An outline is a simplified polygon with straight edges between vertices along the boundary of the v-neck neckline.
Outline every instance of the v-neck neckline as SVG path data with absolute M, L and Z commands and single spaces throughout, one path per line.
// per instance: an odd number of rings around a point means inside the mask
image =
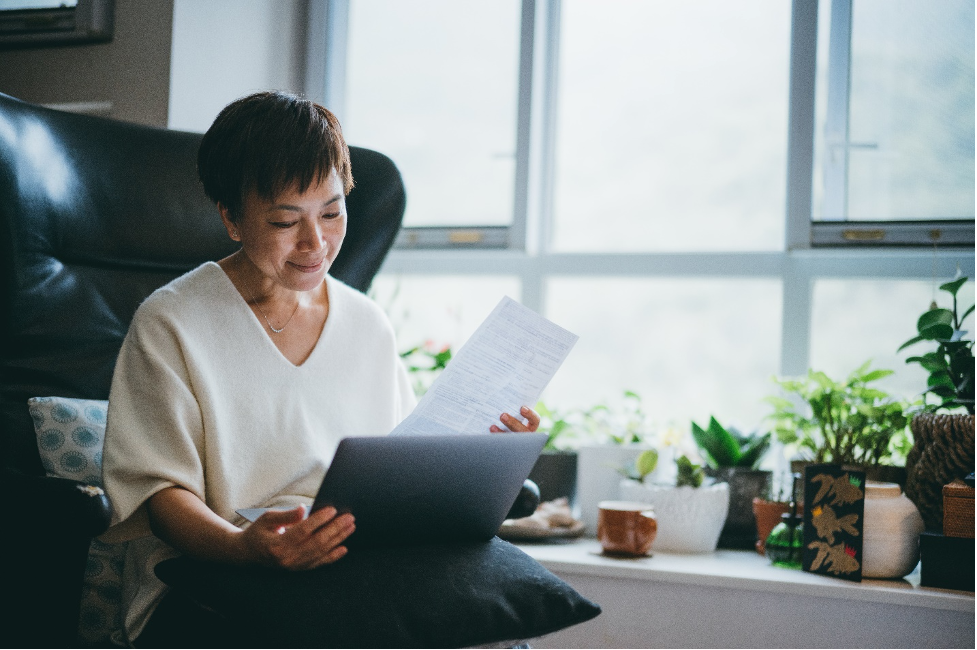
M 300 370 L 308 366 L 323 345 L 323 340 L 332 328 L 331 324 L 335 319 L 335 295 L 333 280 L 327 273 L 324 280 L 329 302 L 329 309 L 325 321 L 314 346 L 302 363 L 296 364 L 288 359 L 272 338 L 271 334 L 266 329 L 258 316 L 248 304 L 247 299 L 239 290 L 223 268 L 215 262 L 207 263 L 215 266 L 238 299 L 237 304 L 241 305 L 248 314 L 253 326 L 259 330 L 266 345 L 270 346 L 274 353 L 280 360 L 296 370 Z

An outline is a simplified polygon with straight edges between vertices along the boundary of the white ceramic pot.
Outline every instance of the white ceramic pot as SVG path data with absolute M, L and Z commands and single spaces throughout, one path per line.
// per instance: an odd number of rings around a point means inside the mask
M 592 537 L 596 536 L 598 511 L 599 502 L 607 500 L 617 500 L 619 496 L 619 484 L 622 478 L 618 468 L 630 465 L 641 453 L 650 447 L 642 445 L 600 445 L 583 447 L 578 450 L 577 469 L 577 484 L 576 505 L 579 512 L 578 518 L 586 525 L 586 534 Z
M 687 486 L 680 487 L 646 484 L 627 479 L 620 481 L 620 495 L 623 500 L 651 503 L 658 523 L 658 531 L 651 550 L 676 553 L 709 553 L 715 550 L 728 512 L 729 500 L 728 484 L 721 483 L 695 488 Z
M 919 561 L 919 536 L 924 530 L 924 523 L 916 506 L 903 494 L 898 484 L 866 481 L 863 533 L 863 555 L 862 576 L 866 578 L 900 578 L 912 572 Z

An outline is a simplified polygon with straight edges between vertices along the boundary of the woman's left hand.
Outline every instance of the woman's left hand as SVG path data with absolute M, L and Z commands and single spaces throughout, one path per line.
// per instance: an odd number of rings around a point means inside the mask
M 507 413 L 503 413 L 500 417 L 501 422 L 506 426 L 505 430 L 493 424 L 489 430 L 494 433 L 509 432 L 534 432 L 538 429 L 540 422 L 540 416 L 533 410 L 525 406 L 520 409 L 520 417 L 515 417 Z

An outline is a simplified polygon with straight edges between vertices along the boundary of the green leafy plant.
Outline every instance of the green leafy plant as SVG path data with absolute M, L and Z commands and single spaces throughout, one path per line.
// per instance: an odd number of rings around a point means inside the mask
M 650 420 L 644 410 L 640 396 L 632 391 L 625 391 L 621 405 L 613 408 L 605 404 L 599 404 L 588 409 L 583 409 L 572 415 L 579 423 L 575 428 L 591 442 L 602 444 L 606 442 L 614 444 L 627 444 L 644 442 L 651 432 Z
M 923 341 L 936 343 L 936 350 L 922 355 L 909 357 L 905 363 L 917 363 L 929 373 L 925 394 L 933 394 L 939 401 L 935 403 L 924 404 L 923 411 L 949 410 L 964 407 L 972 415 L 975 411 L 975 363 L 973 351 L 974 341 L 962 338 L 968 333 L 962 329 L 963 322 L 974 310 L 974 304 L 958 317 L 958 292 L 969 278 L 962 277 L 939 286 L 941 290 L 950 294 L 952 298 L 952 310 L 938 307 L 934 301 L 929 311 L 920 316 L 917 322 L 917 335 L 900 346 L 899 351 Z
M 733 427 L 725 428 L 714 417 L 710 417 L 708 428 L 703 428 L 693 421 L 691 425 L 693 437 L 707 463 L 714 469 L 733 467 L 743 467 L 755 469 L 769 447 L 771 436 L 770 432 L 761 435 L 756 433 L 745 435 Z
M 408 372 L 411 376 L 413 389 L 418 397 L 424 394 L 437 376 L 447 365 L 452 357 L 451 347 L 447 345 L 438 347 L 429 341 L 422 345 L 416 346 L 399 354 L 404 361 Z
M 619 473 L 626 478 L 644 483 L 657 467 L 659 456 L 657 450 L 651 449 L 641 453 L 630 466 L 618 468 Z M 676 459 L 675 463 L 677 468 L 676 487 L 689 486 L 697 489 L 702 485 L 704 478 L 704 467 L 693 463 L 687 456 L 683 455 Z
M 803 401 L 804 411 L 798 410 L 795 401 L 779 396 L 765 398 L 775 409 L 769 417 L 779 441 L 796 446 L 805 460 L 843 464 L 871 465 L 891 461 L 909 447 L 907 404 L 893 399 L 885 392 L 868 385 L 894 373 L 890 370 L 870 370 L 870 362 L 866 362 L 842 382 L 833 380 L 822 372 L 810 370 L 804 379 L 775 379 L 785 392 Z
M 585 444 L 624 444 L 644 442 L 651 432 L 651 423 L 643 409 L 640 396 L 631 391 L 625 391 L 622 404 L 613 406 L 603 403 L 587 408 L 555 409 L 539 400 L 534 408 L 540 416 L 539 432 L 549 434 L 544 451 L 563 451 L 573 449 Z
M 538 401 L 534 410 L 540 415 L 540 425 L 537 431 L 541 433 L 546 433 L 548 437 L 543 450 L 552 452 L 559 451 L 564 451 L 571 447 L 567 442 L 573 434 L 573 429 L 566 416 L 548 407 L 543 401 Z
M 692 463 L 685 455 L 681 455 L 676 461 L 678 472 L 676 483 L 676 487 L 689 486 L 697 489 L 702 485 L 704 477 L 704 469 L 699 465 Z
M 656 469 L 658 463 L 659 455 L 657 451 L 653 449 L 642 451 L 630 466 L 618 468 L 618 472 L 625 477 L 640 482 L 644 482 L 647 477 Z

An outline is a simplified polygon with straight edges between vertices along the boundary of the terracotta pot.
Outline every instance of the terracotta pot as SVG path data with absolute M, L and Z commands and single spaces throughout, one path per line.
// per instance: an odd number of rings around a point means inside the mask
M 927 529 L 942 531 L 943 517 L 943 486 L 958 478 L 963 478 L 975 470 L 975 428 L 974 415 L 921 414 L 914 417 L 911 424 L 915 444 L 908 455 L 906 464 L 907 474 L 905 494 L 918 508 Z
M 789 503 L 769 501 L 759 498 L 753 498 L 752 505 L 756 523 L 757 537 L 755 547 L 758 553 L 765 555 L 764 543 L 767 538 L 773 529 L 781 520 L 781 515 L 790 511 Z

